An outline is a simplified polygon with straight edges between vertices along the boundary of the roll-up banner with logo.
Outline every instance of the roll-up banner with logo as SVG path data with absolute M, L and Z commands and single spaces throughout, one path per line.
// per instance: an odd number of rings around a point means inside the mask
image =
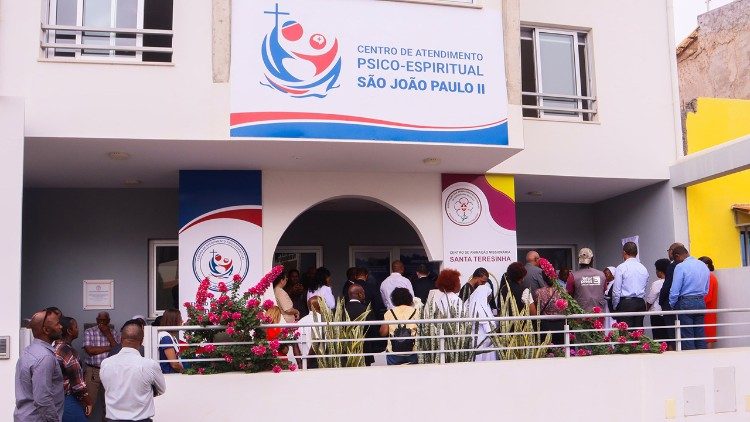
M 443 267 L 455 269 L 461 273 L 462 284 L 466 282 L 477 268 L 485 267 L 497 284 L 508 265 L 517 260 L 516 217 L 514 183 L 514 176 L 502 175 L 489 175 L 442 174 L 442 186 L 444 258 Z
M 210 289 L 216 292 L 219 281 L 231 285 L 233 276 L 238 274 L 245 279 L 240 289 L 244 290 L 255 284 L 262 276 L 262 214 L 261 171 L 180 171 L 179 180 L 180 225 L 179 238 L 179 288 L 180 306 L 186 302 L 193 302 L 200 282 L 207 277 L 210 282 Z
M 508 145 L 506 80 L 505 76 L 501 11 L 495 8 L 461 8 L 377 0 L 254 0 L 232 2 L 231 71 L 231 137 L 416 142 L 457 144 Z

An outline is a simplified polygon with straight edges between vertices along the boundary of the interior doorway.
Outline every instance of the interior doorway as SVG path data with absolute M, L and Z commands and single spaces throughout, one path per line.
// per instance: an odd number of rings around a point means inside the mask
M 316 205 L 298 216 L 283 234 L 274 253 L 274 266 L 278 263 L 284 265 L 287 270 L 295 268 L 304 273 L 313 265 L 327 267 L 332 275 L 332 289 L 335 295 L 339 295 L 346 280 L 346 269 L 355 266 L 365 267 L 369 270 L 371 279 L 381 281 L 390 274 L 390 263 L 397 258 L 405 262 L 407 269 L 407 277 L 415 273 L 417 265 L 424 263 L 430 265 L 435 271 L 439 271 L 440 262 L 430 262 L 424 246 L 416 230 L 401 216 L 387 207 L 374 201 L 360 198 L 335 198 Z

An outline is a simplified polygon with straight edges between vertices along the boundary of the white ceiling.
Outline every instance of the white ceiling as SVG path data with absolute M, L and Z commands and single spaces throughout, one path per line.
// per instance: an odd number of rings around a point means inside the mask
M 482 173 L 518 152 L 516 149 L 478 146 L 469 147 L 450 145 L 358 142 L 292 141 L 199 141 L 91 139 L 27 138 L 25 145 L 24 183 L 27 188 L 120 188 L 126 179 L 142 180 L 141 188 L 177 188 L 179 169 L 224 170 L 255 169 L 289 171 L 313 171 L 435 173 Z M 132 156 L 124 161 L 113 161 L 107 155 L 114 151 L 124 151 Z M 423 159 L 432 157 L 441 159 L 438 165 L 423 164 Z
M 517 150 L 507 148 L 353 142 L 292 141 L 204 141 L 26 138 L 24 182 L 26 188 L 123 188 L 125 179 L 136 179 L 144 182 L 136 188 L 177 188 L 179 169 L 228 170 L 255 169 L 286 171 L 311 171 L 431 173 L 482 173 L 515 154 Z M 516 175 L 516 198 L 518 202 L 594 203 L 659 182 L 659 180 L 643 180 L 569 177 L 564 176 Z M 110 160 L 108 152 L 121 151 L 131 155 L 130 159 L 122 161 Z M 335 210 L 345 206 L 358 210 L 368 205 L 359 202 L 348 204 L 336 204 Z M 434 156 L 442 161 L 437 165 L 426 165 L 421 160 Z M 533 191 L 542 192 L 541 196 L 527 195 Z

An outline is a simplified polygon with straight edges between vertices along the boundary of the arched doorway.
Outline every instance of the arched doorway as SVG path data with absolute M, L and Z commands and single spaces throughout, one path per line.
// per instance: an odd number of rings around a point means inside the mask
M 440 263 L 430 262 L 419 235 L 407 220 L 389 208 L 375 201 L 361 198 L 344 197 L 331 199 L 315 205 L 298 216 L 289 226 L 281 237 L 273 255 L 274 265 L 283 264 L 287 269 L 296 268 L 303 273 L 312 267 L 324 266 L 330 270 L 332 275 L 332 289 L 335 295 L 340 295 L 346 279 L 346 271 L 350 266 L 366 267 L 374 280 L 381 281 L 390 274 L 390 262 L 399 258 L 406 266 L 407 277 L 415 272 L 416 267 L 423 263 L 431 265 L 436 272 Z

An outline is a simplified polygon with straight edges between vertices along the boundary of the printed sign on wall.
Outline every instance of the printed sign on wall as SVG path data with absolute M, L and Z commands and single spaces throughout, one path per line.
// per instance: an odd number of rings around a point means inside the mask
M 496 145 L 508 145 L 506 83 L 505 78 L 501 12 L 497 8 L 473 9 L 376 0 L 254 0 L 232 2 L 231 137 L 366 140 Z
M 219 281 L 230 285 L 235 274 L 245 278 L 241 289 L 249 288 L 262 277 L 262 229 L 261 171 L 181 171 L 179 191 L 180 209 L 179 252 L 180 306 L 186 302 L 193 302 L 200 282 L 207 278 L 210 282 L 210 290 L 217 291 Z
M 499 282 L 508 265 L 517 259 L 516 221 L 514 185 L 513 176 L 501 175 L 482 175 L 442 174 L 443 229 L 444 255 L 443 267 L 455 269 L 461 273 L 462 284 L 468 281 L 475 269 L 482 267 L 487 269 L 494 281 Z

